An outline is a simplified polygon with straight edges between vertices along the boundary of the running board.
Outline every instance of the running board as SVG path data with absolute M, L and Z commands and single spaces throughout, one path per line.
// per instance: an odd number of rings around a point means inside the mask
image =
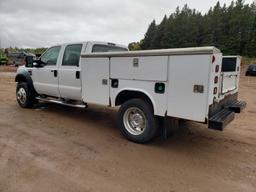
M 40 97 L 36 97 L 36 99 L 44 102 L 48 102 L 62 105 L 70 107 L 83 108 L 88 108 L 87 104 L 73 104 L 69 103 L 59 100 L 49 99 Z

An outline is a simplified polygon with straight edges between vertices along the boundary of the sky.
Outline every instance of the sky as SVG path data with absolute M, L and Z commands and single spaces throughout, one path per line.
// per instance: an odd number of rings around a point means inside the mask
M 13 47 L 26 48 L 47 47 L 61 43 L 87 41 L 104 41 L 117 43 L 127 45 L 131 42 L 139 41 L 143 38 L 149 24 L 154 19 L 159 23 L 165 14 L 169 15 L 174 12 L 177 6 L 183 7 L 186 3 L 191 8 L 193 8 L 204 13 L 208 11 L 210 7 L 216 4 L 217 0 L 104 0 L 16 0 L 0 0 L 0 47 Z M 220 3 L 229 5 L 232 0 L 220 0 Z M 254 0 L 245 0 L 245 3 L 252 3 Z

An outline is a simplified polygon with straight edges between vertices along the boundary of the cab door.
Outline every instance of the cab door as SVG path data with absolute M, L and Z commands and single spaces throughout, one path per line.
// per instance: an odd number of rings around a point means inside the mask
M 58 85 L 58 63 L 60 60 L 60 54 L 61 46 L 55 46 L 50 48 L 49 48 L 40 58 L 43 64 L 43 66 L 39 68 L 33 68 L 32 71 L 32 76 L 33 82 L 35 89 L 40 95 L 44 95 L 56 97 L 60 97 L 60 95 Z
M 61 98 L 64 98 L 74 100 L 78 100 L 80 101 L 82 97 L 81 85 L 80 64 L 80 57 L 83 46 L 83 44 L 71 44 L 66 46 L 64 51 L 63 58 L 61 64 L 59 68 L 59 90 Z

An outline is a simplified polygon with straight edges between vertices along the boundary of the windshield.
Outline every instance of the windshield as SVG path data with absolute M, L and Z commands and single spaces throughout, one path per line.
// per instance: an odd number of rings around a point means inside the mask
M 128 51 L 128 49 L 126 48 L 116 46 L 108 45 L 103 45 L 97 44 L 93 46 L 92 51 L 93 53 L 102 52 L 115 52 Z

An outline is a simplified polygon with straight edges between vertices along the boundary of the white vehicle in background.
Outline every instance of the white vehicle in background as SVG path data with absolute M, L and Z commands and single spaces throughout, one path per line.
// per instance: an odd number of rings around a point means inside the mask
M 160 130 L 166 128 L 160 126 L 160 121 L 170 119 L 176 122 L 181 119 L 205 123 L 212 129 L 221 130 L 235 118 L 234 113 L 240 113 L 247 103 L 238 101 L 238 90 L 240 67 L 240 58 L 235 56 L 230 65 L 236 65 L 232 70 L 224 71 L 226 62 L 222 62 L 222 53 L 216 47 L 207 47 L 138 51 L 128 51 L 127 47 L 110 43 L 94 42 L 57 45 L 48 49 L 38 61 L 27 60 L 26 67 L 19 68 L 16 76 L 17 88 L 17 100 L 20 106 L 25 108 L 32 107 L 37 100 L 56 103 L 70 106 L 86 108 L 88 103 L 103 105 L 109 107 L 121 106 L 118 113 L 118 125 L 122 133 L 127 139 L 139 143 L 145 143 L 154 138 Z

